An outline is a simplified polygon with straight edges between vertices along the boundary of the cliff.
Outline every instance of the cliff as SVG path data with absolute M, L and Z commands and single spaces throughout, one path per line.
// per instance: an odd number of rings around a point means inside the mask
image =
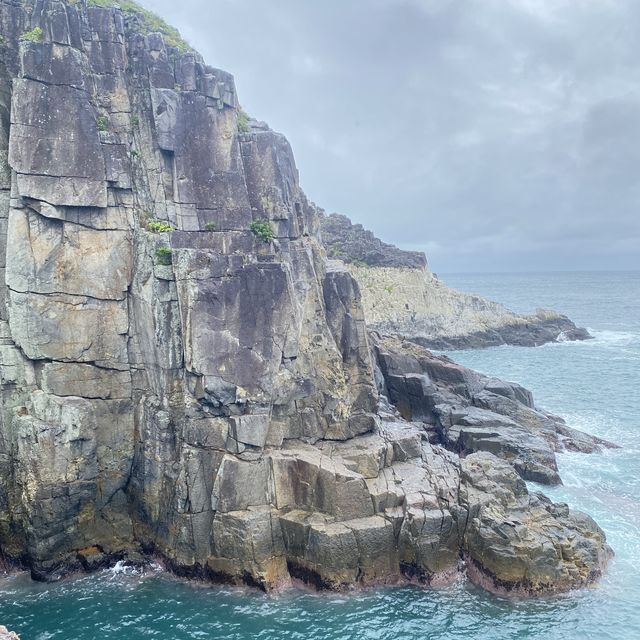
M 176 573 L 270 589 L 296 578 L 327 588 L 409 580 L 432 585 L 466 570 L 472 579 L 490 589 L 537 593 L 584 586 L 601 575 L 610 553 L 603 532 L 589 517 L 527 490 L 523 478 L 558 483 L 555 452 L 567 447 L 590 451 L 606 445 L 535 409 L 529 393 L 517 386 L 486 379 L 412 346 L 368 335 L 359 286 L 343 264 L 327 260 L 320 242 L 318 213 L 300 189 L 293 155 L 285 137 L 241 114 L 232 75 L 206 65 L 170 28 L 132 3 L 103 0 L 0 0 L 0 221 L 2 225 L 0 299 L 0 552 L 4 562 L 29 569 L 34 578 L 50 580 L 80 570 L 93 570 L 123 558 L 136 562 L 155 556 Z
M 516 314 L 502 305 L 477 295 L 468 294 L 448 287 L 429 270 L 424 254 L 402 250 L 381 241 L 359 224 L 354 224 L 344 215 L 332 214 L 320 216 L 322 238 L 328 255 L 345 262 L 360 286 L 365 316 L 368 326 L 385 333 L 399 335 L 429 348 L 446 350 L 453 349 L 480 348 L 505 344 L 524 346 L 535 346 L 560 340 L 583 340 L 591 337 L 585 329 L 579 328 L 567 317 L 550 310 L 541 310 L 529 315 Z

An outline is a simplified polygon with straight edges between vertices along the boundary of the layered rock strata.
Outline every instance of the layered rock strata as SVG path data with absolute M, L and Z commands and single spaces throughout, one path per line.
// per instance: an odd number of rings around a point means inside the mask
M 583 340 L 591 337 L 585 329 L 579 328 L 567 317 L 550 310 L 540 310 L 528 315 L 517 314 L 502 305 L 477 295 L 469 294 L 450 288 L 429 270 L 424 254 L 401 250 L 378 239 L 361 225 L 353 223 L 344 215 L 332 214 L 320 216 L 323 242 L 329 256 L 345 262 L 360 286 L 366 321 L 371 328 L 408 339 L 428 348 L 445 350 L 456 349 L 481 348 L 506 344 L 522 346 L 536 346 L 551 342 L 567 340 Z
M 566 451 L 593 453 L 616 445 L 567 426 L 563 419 L 535 406 L 531 392 L 519 385 L 486 376 L 457 364 L 446 356 L 434 354 L 412 342 L 372 333 L 370 339 L 376 358 L 379 389 L 394 405 L 406 421 L 420 422 L 429 435 L 430 442 L 441 445 L 463 457 L 468 454 L 482 451 L 491 453 L 509 462 L 523 479 L 548 485 L 561 484 L 555 453 Z
M 3 238 L 0 320 L 0 555 L 40 579 L 55 579 L 72 571 L 93 570 L 122 558 L 159 557 L 176 573 L 270 589 L 297 577 L 325 589 L 412 580 L 428 585 L 452 579 L 467 564 L 472 578 L 490 588 L 536 593 L 580 587 L 599 577 L 610 554 L 604 534 L 590 518 L 529 492 L 518 474 L 543 478 L 554 452 L 535 448 L 560 432 L 553 418 L 543 434 L 531 402 L 499 409 L 511 397 L 483 381 L 487 406 L 481 406 L 482 388 L 474 389 L 463 420 L 443 399 L 427 412 L 434 394 L 403 400 L 400 378 L 425 377 L 423 357 L 374 339 L 377 364 L 372 359 L 359 286 L 343 264 L 327 261 L 319 239 L 317 211 L 299 189 L 297 169 L 287 140 L 261 123 L 241 119 L 233 77 L 209 66 L 171 33 L 127 4 L 124 12 L 105 1 L 0 0 L 0 216 Z M 522 439 L 519 448 L 485 444 L 496 436 L 469 433 L 473 410 L 501 415 L 500 437 Z M 380 399 L 378 387 L 396 402 L 400 412 Z

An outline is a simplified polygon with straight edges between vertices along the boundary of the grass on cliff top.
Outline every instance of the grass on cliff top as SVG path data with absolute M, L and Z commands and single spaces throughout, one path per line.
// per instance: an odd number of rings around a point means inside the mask
M 192 50 L 190 46 L 181 36 L 178 30 L 167 23 L 155 14 L 132 0 L 87 0 L 87 6 L 110 8 L 118 8 L 126 15 L 131 16 L 140 15 L 140 22 L 141 32 L 145 35 L 152 33 L 158 32 L 163 35 L 167 45 L 176 49 L 181 53 L 184 53 Z

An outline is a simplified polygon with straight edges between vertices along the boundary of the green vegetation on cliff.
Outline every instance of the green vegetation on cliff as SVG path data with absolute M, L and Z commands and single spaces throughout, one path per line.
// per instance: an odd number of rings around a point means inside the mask
M 158 220 L 145 221 L 144 225 L 148 231 L 155 233 L 161 233 L 170 232 L 175 230 L 173 226 L 166 222 Z
M 250 228 L 252 232 L 266 243 L 271 242 L 275 237 L 275 233 L 272 224 L 267 220 L 256 220 L 251 223 Z
M 163 35 L 167 45 L 176 49 L 181 53 L 192 50 L 190 46 L 181 36 L 179 32 L 176 28 L 169 25 L 157 15 L 132 0 L 87 0 L 87 5 L 91 7 L 120 8 L 124 14 L 131 16 L 138 16 L 140 31 L 145 35 L 152 33 L 158 32 Z
M 249 123 L 249 117 L 243 109 L 239 109 L 237 115 L 237 128 L 240 133 L 248 133 L 251 131 Z
M 159 265 L 168 266 L 172 264 L 172 250 L 168 247 L 161 247 L 156 250 L 156 258 Z
M 107 117 L 105 116 L 98 116 L 96 119 L 96 125 L 98 129 L 98 131 L 103 132 L 104 132 L 108 131 L 109 125 L 109 121 Z
M 35 28 L 22 34 L 20 39 L 24 41 L 35 42 L 41 42 L 43 39 L 43 30 L 39 27 L 35 27 Z

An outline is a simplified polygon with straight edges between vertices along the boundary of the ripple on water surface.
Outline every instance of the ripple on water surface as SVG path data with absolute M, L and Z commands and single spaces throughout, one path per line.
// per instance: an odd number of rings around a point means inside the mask
M 431 591 L 408 587 L 371 591 L 349 595 L 315 594 L 294 590 L 275 596 L 240 590 L 196 586 L 164 576 L 138 577 L 105 573 L 56 585 L 33 585 L 23 577 L 7 579 L 1 587 L 2 604 L 0 610 L 3 620 L 22 632 L 25 640 L 59 638 L 64 640 L 168 638 L 178 640 L 194 638 L 238 639 L 251 638 L 323 640 L 422 638 L 434 639 L 583 638 L 637 638 L 610 630 L 602 616 L 606 612 L 593 610 L 601 596 L 601 587 L 555 598 L 521 601 L 489 596 L 476 588 L 460 584 L 441 590 Z M 631 611 L 617 611 L 616 617 L 632 629 Z

